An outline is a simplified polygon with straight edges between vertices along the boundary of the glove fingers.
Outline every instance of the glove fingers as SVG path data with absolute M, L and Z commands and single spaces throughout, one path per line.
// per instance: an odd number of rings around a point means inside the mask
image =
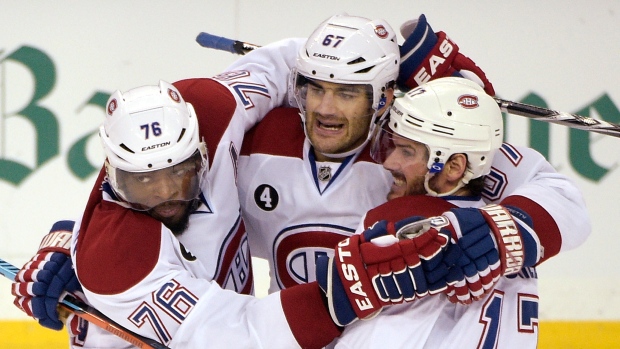
M 53 298 L 59 298 L 61 294 L 65 291 L 70 292 L 76 291 L 80 286 L 74 271 L 71 259 L 66 259 L 63 265 L 53 277 L 49 283 L 49 286 L 46 295 Z
M 463 253 L 462 249 L 460 248 L 458 244 L 449 244 L 444 255 L 444 263 L 449 266 L 454 266 L 461 257 Z
M 59 320 L 53 320 L 49 318 L 39 319 L 39 324 L 40 324 L 45 327 L 55 330 L 60 331 L 63 327 L 63 323 Z
M 14 300 L 13 304 L 25 312 L 28 316 L 33 317 L 32 309 L 31 302 L 30 304 L 31 298 L 29 297 L 16 297 Z
M 386 301 L 394 303 L 399 303 L 403 301 L 403 297 L 397 284 L 393 274 L 391 272 L 390 274 L 381 276 L 381 281 L 389 299 Z
M 425 271 L 430 271 L 440 267 L 440 265 L 443 265 L 443 252 L 439 251 L 433 258 L 426 259 L 422 261 L 422 265 Z
M 416 292 L 415 286 L 411 278 L 408 270 L 401 272 L 394 275 L 399 287 L 400 292 L 402 297 L 405 301 L 409 301 L 414 299 L 416 295 L 415 290 Z
M 468 247 L 464 248 L 465 253 L 472 259 L 476 259 L 484 255 L 490 251 L 494 250 L 496 251 L 495 245 L 492 239 L 487 232 L 487 238 L 476 241 L 475 243 Z
M 452 285 L 456 283 L 461 280 L 464 280 L 465 276 L 461 268 L 452 268 L 446 277 L 446 281 L 447 283 Z
M 421 297 L 428 295 L 428 287 L 424 273 L 422 269 L 418 267 L 416 268 L 410 268 L 409 270 L 412 279 L 415 284 L 414 286 L 416 291 L 416 296 Z
M 441 281 L 445 282 L 446 278 L 449 273 L 450 269 L 444 264 L 440 262 L 437 266 L 431 269 L 427 269 L 424 263 L 423 266 L 425 270 L 426 278 L 429 284 L 433 284 L 438 282 Z
M 382 278 L 379 274 L 373 278 L 372 282 L 376 293 L 381 302 L 385 303 L 389 303 L 389 295 L 383 283 Z

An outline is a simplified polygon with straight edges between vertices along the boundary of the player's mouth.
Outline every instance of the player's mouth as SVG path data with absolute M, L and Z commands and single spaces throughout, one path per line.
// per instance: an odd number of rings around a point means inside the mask
M 186 202 L 180 201 L 174 201 L 170 202 L 166 202 L 156 206 L 152 209 L 154 214 L 163 218 L 169 218 L 174 217 L 184 212 L 186 206 Z
M 407 185 L 406 178 L 401 174 L 392 172 L 393 180 L 392 188 L 398 188 L 403 187 Z
M 316 120 L 315 126 L 316 124 L 317 133 L 321 134 L 330 135 L 339 133 L 343 130 L 344 126 L 344 124 L 331 121 L 323 121 Z

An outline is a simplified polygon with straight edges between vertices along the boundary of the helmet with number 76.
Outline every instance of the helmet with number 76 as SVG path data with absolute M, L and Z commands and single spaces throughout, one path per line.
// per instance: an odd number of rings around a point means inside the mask
M 163 202 L 174 200 L 189 201 L 195 199 L 200 193 L 200 188 L 208 163 L 205 143 L 200 140 L 197 117 L 192 105 L 185 102 L 177 89 L 171 84 L 161 80 L 157 86 L 144 86 L 132 89 L 124 93 L 117 91 L 111 95 L 106 106 L 106 118 L 100 128 L 99 133 L 106 158 L 105 165 L 109 182 L 116 195 L 134 209 L 147 210 Z M 159 192 L 145 189 L 159 188 Z

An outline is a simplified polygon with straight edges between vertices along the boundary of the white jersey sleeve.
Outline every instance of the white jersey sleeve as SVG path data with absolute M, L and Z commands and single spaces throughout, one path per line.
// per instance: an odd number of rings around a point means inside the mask
M 271 109 L 278 106 L 291 107 L 296 107 L 296 103 L 291 89 L 294 76 L 290 73 L 295 66 L 298 53 L 305 43 L 307 39 L 303 38 L 293 38 L 278 41 L 254 50 L 242 57 L 226 68 L 226 72 L 247 71 L 252 72 L 259 83 L 267 88 L 271 97 L 274 101 L 274 105 L 269 109 L 264 111 L 261 115 L 265 115 Z M 219 79 L 225 78 L 227 72 L 216 77 Z

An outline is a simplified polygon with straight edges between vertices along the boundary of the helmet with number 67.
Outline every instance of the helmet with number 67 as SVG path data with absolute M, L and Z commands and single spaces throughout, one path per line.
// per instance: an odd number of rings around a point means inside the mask
M 109 182 L 116 195 L 134 209 L 147 210 L 163 202 L 175 200 L 188 201 L 195 199 L 200 193 L 201 182 L 208 163 L 205 143 L 199 139 L 198 120 L 192 105 L 185 102 L 177 89 L 171 84 L 161 80 L 157 86 L 142 86 L 123 93 L 117 91 L 111 95 L 106 106 L 106 119 L 100 127 L 99 132 L 106 158 L 105 165 Z
M 390 111 L 389 119 L 373 141 L 371 154 L 376 161 L 383 163 L 390 152 L 394 143 L 389 140 L 395 135 L 424 144 L 429 150 L 428 168 L 431 175 L 440 172 L 451 155 L 462 153 L 467 155 L 468 167 L 461 184 L 467 184 L 470 179 L 481 177 L 489 173 L 495 151 L 501 146 L 503 138 L 503 123 L 501 111 L 495 100 L 490 96 L 476 83 L 468 79 L 453 77 L 447 77 L 434 80 L 422 85 L 395 99 Z
M 393 87 L 399 70 L 400 55 L 395 32 L 388 23 L 382 20 L 375 20 L 344 14 L 340 14 L 331 17 L 318 26 L 301 49 L 298 55 L 294 75 L 294 94 L 301 112 L 302 121 L 306 123 L 306 99 L 308 82 L 321 81 L 338 84 L 359 85 L 364 87 L 369 100 L 372 118 L 368 135 L 368 139 L 372 134 L 378 119 L 376 113 L 386 105 L 386 89 Z

